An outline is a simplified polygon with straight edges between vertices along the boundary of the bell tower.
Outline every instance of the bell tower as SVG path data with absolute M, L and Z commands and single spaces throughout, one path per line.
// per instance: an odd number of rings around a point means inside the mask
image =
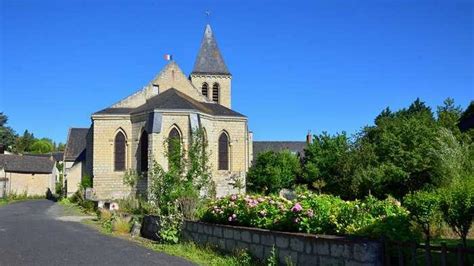
M 207 23 L 198 55 L 195 62 L 193 70 L 190 75 L 190 79 L 193 85 L 201 91 L 201 93 L 211 101 L 217 103 L 231 109 L 231 82 L 232 76 L 225 63 L 216 41 L 210 25 Z

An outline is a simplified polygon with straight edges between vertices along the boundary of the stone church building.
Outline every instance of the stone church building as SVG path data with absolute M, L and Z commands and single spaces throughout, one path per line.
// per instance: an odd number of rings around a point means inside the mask
M 252 159 L 252 135 L 249 131 L 247 117 L 231 109 L 232 98 L 231 94 L 232 76 L 223 59 L 210 25 L 207 25 L 193 69 L 189 76 L 185 75 L 176 62 L 172 60 L 142 89 L 107 108 L 92 114 L 92 124 L 87 134 L 82 134 L 86 141 L 86 148 L 83 154 L 83 174 L 92 175 L 94 189 L 97 199 L 117 199 L 129 195 L 131 189 L 123 184 L 123 176 L 130 168 L 144 173 L 156 162 L 166 169 L 168 163 L 165 155 L 166 141 L 169 137 L 178 138 L 187 150 L 193 129 L 200 128 L 205 132 L 210 156 L 209 160 L 218 196 L 236 192 L 233 183 L 237 177 L 243 181 Z M 146 193 L 150 180 L 143 180 L 138 187 L 139 191 Z

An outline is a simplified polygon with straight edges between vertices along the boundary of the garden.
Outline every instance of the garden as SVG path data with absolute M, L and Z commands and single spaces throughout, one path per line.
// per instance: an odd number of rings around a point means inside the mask
M 166 171 L 156 162 L 145 176 L 129 170 L 123 180 L 132 190 L 130 197 L 117 201 L 118 209 L 98 211 L 98 222 L 104 231 L 126 234 L 139 232 L 141 223 L 145 216 L 158 217 L 156 237 L 162 250 L 172 249 L 179 246 L 186 250 L 201 250 L 193 244 L 182 242 L 182 227 L 185 220 L 201 221 L 206 223 L 321 235 L 351 236 L 381 240 L 395 245 L 386 247 L 385 251 L 401 254 L 401 261 L 408 260 L 405 253 L 413 252 L 409 259 L 418 263 L 441 263 L 435 246 L 430 252 L 430 246 L 440 245 L 440 253 L 457 248 L 464 263 L 473 262 L 473 241 L 472 226 L 474 214 L 474 131 L 460 132 L 457 122 L 474 109 L 473 103 L 464 112 L 448 98 L 443 106 L 438 107 L 436 115 L 419 99 L 406 108 L 393 112 L 387 108 L 375 120 L 374 125 L 365 127 L 351 138 L 344 133 L 333 135 L 325 133 L 315 136 L 302 155 L 298 156 L 287 151 L 267 151 L 257 155 L 248 173 L 246 182 L 247 194 L 235 194 L 220 198 L 215 198 L 215 186 L 212 180 L 205 140 L 200 130 L 195 131 L 190 146 L 186 151 L 178 139 L 169 139 L 165 145 L 170 168 Z M 139 179 L 147 177 L 152 181 L 149 194 L 146 200 L 134 190 Z M 252 264 L 258 263 L 245 252 L 240 251 L 232 258 Z M 86 209 L 93 209 L 94 205 L 81 197 L 80 191 L 73 200 Z M 415 247 L 414 251 L 400 248 L 404 245 L 417 245 L 428 252 L 421 252 Z M 270 265 L 276 264 L 275 253 L 265 261 Z M 207 251 L 223 256 L 212 247 L 205 247 Z M 280 196 L 282 189 L 288 191 L 288 195 Z

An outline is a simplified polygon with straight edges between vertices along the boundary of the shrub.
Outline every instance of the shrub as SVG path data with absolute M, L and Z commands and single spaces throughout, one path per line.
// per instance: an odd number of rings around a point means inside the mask
M 114 217 L 113 213 L 108 210 L 102 209 L 98 211 L 99 220 L 102 227 L 105 231 L 111 233 L 113 228 L 112 224 L 114 219 Z
M 118 233 L 121 234 L 126 234 L 130 233 L 131 228 L 130 219 L 131 221 L 130 217 L 121 217 L 119 216 L 115 218 L 113 222 L 113 230 Z
M 201 219 L 206 222 L 253 227 L 275 230 L 321 234 L 349 234 L 376 237 L 385 236 L 390 239 L 407 240 L 415 236 L 409 229 L 408 211 L 391 200 L 379 200 L 369 197 L 361 201 L 344 201 L 337 197 L 329 195 L 318 195 L 309 192 L 298 195 L 296 200 L 291 201 L 275 196 L 245 196 L 233 195 L 211 202 Z
M 467 247 L 466 238 L 473 221 L 474 211 L 474 185 L 472 181 L 460 182 L 449 188 L 442 190 L 440 203 L 440 207 L 442 214 L 444 220 L 462 240 L 464 247 Z
M 281 188 L 292 188 L 297 177 L 300 173 L 300 162 L 297 156 L 286 150 L 286 151 L 279 152 L 267 151 L 259 154 L 254 163 L 250 168 L 247 177 L 247 186 L 249 190 L 259 193 L 264 193 L 266 194 L 278 192 Z

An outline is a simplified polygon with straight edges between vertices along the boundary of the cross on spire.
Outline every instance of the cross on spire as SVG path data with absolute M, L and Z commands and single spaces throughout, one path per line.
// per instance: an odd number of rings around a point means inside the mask
M 210 20 L 210 18 L 211 12 L 208 10 L 206 10 L 205 13 L 208 24 Z

